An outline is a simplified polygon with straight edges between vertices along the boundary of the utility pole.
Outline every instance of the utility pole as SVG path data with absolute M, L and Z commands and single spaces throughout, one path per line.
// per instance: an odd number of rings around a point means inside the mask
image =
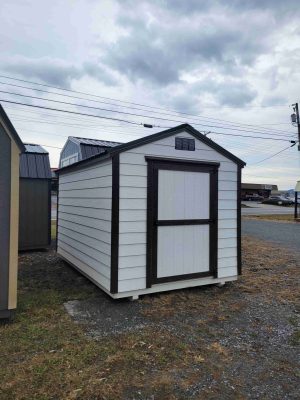
M 298 103 L 296 103 L 292 105 L 294 110 L 295 114 L 292 114 L 291 117 L 292 123 L 296 123 L 297 124 L 298 134 L 298 151 L 300 151 L 300 125 L 299 110 Z

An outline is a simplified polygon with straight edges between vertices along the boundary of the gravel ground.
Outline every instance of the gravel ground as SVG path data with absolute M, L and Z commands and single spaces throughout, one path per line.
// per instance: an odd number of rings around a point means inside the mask
M 235 282 L 228 283 L 224 287 L 208 286 L 145 296 L 133 302 L 126 299 L 113 300 L 76 271 L 58 258 L 53 250 L 46 252 L 25 252 L 20 257 L 19 306 L 16 323 L 0 331 L 0 341 L 5 354 L 0 355 L 0 385 L 5 389 L 0 396 L 0 400 L 41 399 L 112 400 L 119 399 L 128 400 L 223 399 L 243 399 L 286 400 L 299 399 L 300 357 L 299 252 L 248 236 L 243 238 L 243 275 Z
M 269 221 L 242 219 L 242 234 L 246 235 L 250 235 L 259 239 L 274 242 L 280 245 L 300 252 L 300 223 L 289 223 Z
M 220 352 L 225 356 L 228 367 L 223 369 L 216 382 L 213 376 L 203 372 L 198 361 L 188 367 L 173 372 L 178 380 L 187 379 L 193 374 L 197 374 L 197 381 L 184 390 L 179 386 L 173 388 L 178 399 L 197 398 L 205 389 L 209 392 L 217 385 L 222 385 L 223 389 L 222 399 L 242 398 L 253 399 L 299 399 L 299 369 L 295 377 L 288 372 L 299 365 L 299 352 L 295 351 L 295 346 L 292 339 L 296 326 L 300 328 L 300 320 L 298 310 L 289 304 L 281 304 L 275 301 L 266 302 L 265 296 L 235 293 L 235 284 L 228 284 L 226 289 L 220 289 L 212 287 L 187 290 L 178 292 L 180 297 L 200 296 L 209 303 L 213 296 L 218 296 L 221 291 L 231 298 L 230 304 L 242 304 L 241 310 L 235 310 L 234 315 L 228 310 L 224 309 L 224 316 L 217 318 L 209 312 L 210 317 L 208 325 L 207 313 L 199 314 L 199 308 L 181 310 L 166 317 L 152 318 L 147 313 L 153 302 L 142 301 L 132 302 L 124 301 L 115 302 L 102 293 L 96 299 L 83 301 L 69 302 L 64 305 L 75 321 L 85 325 L 89 337 L 96 340 L 105 336 L 122 334 L 126 332 L 137 332 L 148 327 L 154 329 L 157 335 L 166 331 L 180 339 L 183 343 L 187 343 L 196 349 L 199 343 L 199 337 L 207 342 L 208 347 L 216 347 L 216 352 Z M 237 389 L 242 393 L 243 397 L 235 397 Z M 136 397 L 127 397 L 145 399 L 143 395 Z M 160 296 L 154 296 L 154 301 Z M 199 326 L 202 331 L 199 335 Z
M 65 307 L 75 321 L 84 326 L 89 337 L 98 340 L 108 335 L 121 335 L 127 332 L 139 332 L 147 328 L 159 335 L 166 332 L 173 337 L 177 337 L 179 341 L 195 349 L 195 355 L 199 350 L 199 343 L 204 341 L 207 349 L 213 349 L 213 353 L 206 355 L 184 367 L 172 371 L 175 381 L 189 380 L 190 384 L 184 388 L 179 384 L 174 386 L 175 398 L 184 399 L 206 398 L 202 397 L 204 393 L 215 393 L 207 398 L 237 399 L 299 399 L 299 365 L 298 330 L 300 326 L 298 298 L 293 296 L 295 289 L 299 283 L 287 267 L 299 268 L 298 255 L 267 244 L 259 250 L 259 244 L 249 237 L 245 240 L 252 243 L 244 261 L 245 277 L 238 282 L 228 284 L 222 289 L 213 286 L 196 288 L 169 293 L 146 296 L 134 303 L 126 300 L 114 301 L 100 291 L 96 298 L 82 301 L 73 301 L 65 303 Z M 224 364 L 215 374 L 207 373 L 203 364 L 208 356 L 210 365 L 220 364 L 220 359 L 213 359 L 217 355 L 222 355 Z M 141 394 L 128 392 L 128 399 L 149 399 Z M 252 254 L 255 247 L 261 253 L 262 259 Z M 221 388 L 219 395 L 216 387 Z

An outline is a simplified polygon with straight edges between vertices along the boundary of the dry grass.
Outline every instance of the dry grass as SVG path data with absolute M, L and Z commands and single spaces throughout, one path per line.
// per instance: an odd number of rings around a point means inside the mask
M 56 221 L 53 221 L 52 219 L 51 224 L 51 239 L 54 240 L 56 239 Z
M 65 272 L 63 265 L 50 265 L 51 271 L 47 273 L 49 266 L 40 266 L 41 272 L 47 275 L 47 279 L 27 277 L 26 270 L 31 267 L 25 263 L 20 285 L 18 314 L 14 324 L 0 326 L 0 400 L 47 399 L 94 399 L 112 400 L 121 399 L 151 399 L 170 400 L 187 397 L 183 394 L 203 379 L 211 382 L 210 386 L 205 386 L 197 399 L 244 398 L 242 380 L 233 378 L 226 384 L 221 380 L 224 369 L 230 370 L 232 361 L 238 356 L 246 359 L 246 355 L 226 346 L 220 342 L 222 324 L 239 315 L 246 306 L 246 298 L 237 300 L 236 295 L 262 295 L 266 302 L 275 300 L 280 303 L 296 304 L 300 296 L 296 280 L 299 275 L 299 266 L 294 255 L 260 241 L 246 238 L 243 243 L 243 276 L 239 281 L 222 289 L 212 288 L 194 289 L 149 296 L 143 299 L 145 317 L 157 324 L 155 328 L 150 326 L 138 332 L 123 334 L 92 340 L 86 336 L 84 326 L 75 324 L 64 310 L 63 303 L 69 300 L 90 298 L 96 294 L 98 289 L 86 281 L 68 277 L 71 272 Z M 161 328 L 158 323 L 190 315 L 194 323 L 182 325 L 183 336 Z M 287 364 L 283 367 L 293 376 L 293 366 Z M 296 332 L 292 339 L 295 345 L 300 339 Z
M 263 220 L 279 222 L 295 222 L 294 215 L 292 214 L 275 214 L 273 215 L 251 215 L 243 216 L 243 218 L 248 219 L 252 219 Z

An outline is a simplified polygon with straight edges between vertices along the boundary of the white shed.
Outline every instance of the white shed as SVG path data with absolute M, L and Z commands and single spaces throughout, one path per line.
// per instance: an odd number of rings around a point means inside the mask
M 86 276 L 113 298 L 130 297 L 135 298 L 143 294 L 218 283 L 236 280 L 241 271 L 241 208 L 240 203 L 241 169 L 245 166 L 244 162 L 187 124 L 110 148 L 102 153 L 59 170 L 58 223 L 57 252 L 62 258 Z

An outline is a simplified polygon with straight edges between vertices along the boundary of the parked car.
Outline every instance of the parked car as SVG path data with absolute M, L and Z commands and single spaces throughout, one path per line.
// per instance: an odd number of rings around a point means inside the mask
M 292 205 L 293 203 L 293 201 L 289 199 L 285 198 L 281 196 L 270 196 L 269 198 L 262 201 L 263 204 L 270 204 L 284 206 Z
M 263 200 L 264 198 L 264 197 L 257 194 L 247 194 L 243 196 L 242 200 L 247 201 L 255 201 L 259 202 Z
M 288 200 L 292 201 L 293 204 L 295 204 L 295 198 L 293 197 L 289 197 Z M 300 197 L 298 196 L 297 200 L 297 204 L 300 204 Z

